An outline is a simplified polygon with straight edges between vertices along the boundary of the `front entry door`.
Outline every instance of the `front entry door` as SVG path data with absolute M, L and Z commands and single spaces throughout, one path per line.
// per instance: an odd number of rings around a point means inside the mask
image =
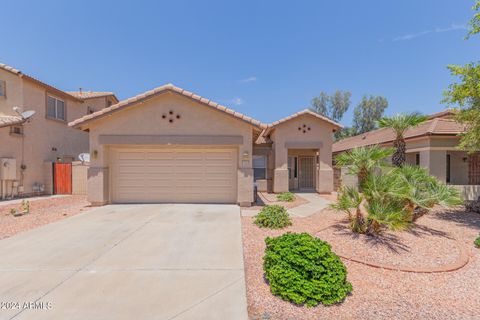
M 299 189 L 315 189 L 315 157 L 311 156 L 301 156 L 297 159 L 299 159 Z

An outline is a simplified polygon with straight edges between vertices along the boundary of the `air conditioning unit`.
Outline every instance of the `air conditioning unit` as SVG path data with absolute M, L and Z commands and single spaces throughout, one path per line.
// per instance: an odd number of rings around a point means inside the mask
M 8 158 L 0 158 L 0 180 L 17 180 L 16 174 L 17 172 L 16 163 L 16 159 Z

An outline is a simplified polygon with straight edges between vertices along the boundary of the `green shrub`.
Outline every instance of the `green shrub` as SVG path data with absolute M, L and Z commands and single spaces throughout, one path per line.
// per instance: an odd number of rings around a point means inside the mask
M 332 252 L 329 244 L 306 233 L 286 233 L 278 237 L 265 239 L 266 247 L 263 266 L 272 294 L 299 305 L 315 306 L 321 303 L 329 305 L 343 301 L 352 290 L 352 285 L 347 280 L 347 271 L 345 266 L 337 255 Z
M 260 227 L 264 227 L 274 229 L 278 229 L 283 228 L 292 224 L 291 220 L 286 209 L 282 206 L 278 205 L 267 205 L 259 212 L 255 218 L 255 224 Z
M 477 248 L 480 248 L 480 234 L 474 242 L 474 243 Z
M 287 202 L 293 202 L 295 199 L 295 195 L 293 193 L 289 192 L 284 192 L 277 195 L 277 199 L 278 201 Z

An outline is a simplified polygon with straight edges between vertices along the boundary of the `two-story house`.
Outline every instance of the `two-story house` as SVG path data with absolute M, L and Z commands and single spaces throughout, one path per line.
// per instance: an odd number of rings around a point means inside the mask
M 5 64 L 0 64 L 0 159 L 12 159 L 15 166 L 14 179 L 5 180 L 0 177 L 0 199 L 14 195 L 21 194 L 28 195 L 43 190 L 47 187 L 46 194 L 52 191 L 47 189 L 51 184 L 51 177 L 48 173 L 48 162 L 70 162 L 78 159 L 79 154 L 89 152 L 89 142 L 88 133 L 68 127 L 68 123 L 83 116 L 95 112 L 118 102 L 116 96 L 110 92 L 95 92 L 87 91 L 67 92 L 50 85 Z

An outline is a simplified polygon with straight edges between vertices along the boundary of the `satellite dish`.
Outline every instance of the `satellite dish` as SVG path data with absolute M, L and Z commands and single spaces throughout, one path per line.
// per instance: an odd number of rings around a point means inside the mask
M 21 115 L 24 120 L 27 120 L 31 118 L 36 112 L 37 111 L 31 110 L 27 110 L 29 111 L 22 112 Z
M 80 161 L 85 162 L 90 162 L 90 154 L 88 153 L 80 153 L 78 157 Z

